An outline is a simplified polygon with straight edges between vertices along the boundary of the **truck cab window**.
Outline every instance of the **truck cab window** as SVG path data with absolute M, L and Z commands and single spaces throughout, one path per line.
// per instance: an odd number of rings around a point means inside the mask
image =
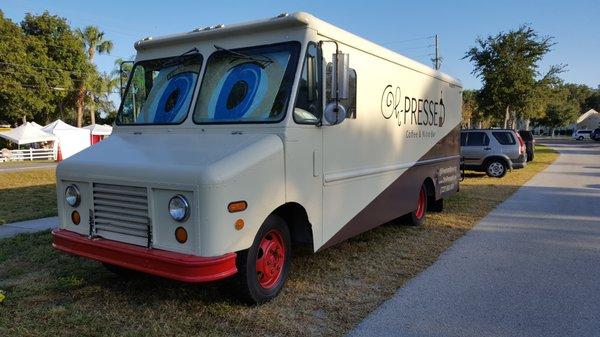
M 318 58 L 318 51 L 316 45 L 311 42 L 308 46 L 299 84 L 293 116 L 296 122 L 302 124 L 316 124 L 320 119 L 322 114 L 321 91 L 321 80 Z
M 340 100 L 340 102 L 346 109 L 347 114 L 346 118 L 356 119 L 357 112 L 356 114 L 357 79 L 357 75 L 355 69 L 349 68 L 349 87 L 348 98 Z M 326 90 L 327 104 L 333 101 L 331 97 L 331 74 L 333 65 L 330 61 L 327 65 L 326 74 L 327 83 Z

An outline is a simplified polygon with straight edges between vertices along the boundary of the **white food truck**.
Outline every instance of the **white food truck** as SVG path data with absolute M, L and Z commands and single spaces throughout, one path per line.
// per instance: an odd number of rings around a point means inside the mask
M 417 226 L 424 220 L 427 211 L 442 211 L 444 198 L 458 191 L 461 107 L 461 86 L 460 81 L 302 12 L 243 24 L 211 26 L 176 35 L 139 40 L 135 45 L 137 55 L 118 114 L 112 137 L 61 162 L 56 170 L 60 227 L 53 231 L 53 245 L 58 250 L 103 262 L 109 269 L 118 273 L 133 270 L 187 282 L 206 282 L 237 275 L 242 296 L 261 304 L 279 294 L 290 271 L 291 243 L 311 244 L 315 252 L 400 217 Z

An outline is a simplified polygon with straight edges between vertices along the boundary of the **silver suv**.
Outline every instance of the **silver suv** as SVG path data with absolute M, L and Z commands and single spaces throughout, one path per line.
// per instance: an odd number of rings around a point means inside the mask
M 461 135 L 461 155 L 463 159 L 463 168 L 477 171 L 486 172 L 488 176 L 500 178 L 504 176 L 508 170 L 522 168 L 527 165 L 527 156 L 524 147 L 515 131 L 502 129 L 495 129 L 483 130 L 476 129 L 472 130 L 462 130 Z

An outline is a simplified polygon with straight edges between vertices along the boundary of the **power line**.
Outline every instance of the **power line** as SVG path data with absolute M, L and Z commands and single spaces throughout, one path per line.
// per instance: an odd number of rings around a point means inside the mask
M 434 35 L 430 36 L 420 37 L 408 39 L 397 41 L 380 43 L 383 45 L 388 45 L 399 44 L 416 41 L 430 39 L 434 38 Z
M 419 46 L 408 48 L 399 49 L 399 51 L 403 52 L 404 51 L 416 50 L 430 48 L 436 46 L 434 45 L 427 45 L 425 46 Z

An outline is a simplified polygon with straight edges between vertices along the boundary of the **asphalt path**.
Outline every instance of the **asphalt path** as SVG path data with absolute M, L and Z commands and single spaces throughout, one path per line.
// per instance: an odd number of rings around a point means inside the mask
M 385 302 L 351 332 L 350 336 L 587 336 L 600 336 L 600 141 L 540 140 L 561 152 L 558 160 L 536 176 L 500 205 L 442 255 L 434 264 L 403 286 L 392 298 Z

